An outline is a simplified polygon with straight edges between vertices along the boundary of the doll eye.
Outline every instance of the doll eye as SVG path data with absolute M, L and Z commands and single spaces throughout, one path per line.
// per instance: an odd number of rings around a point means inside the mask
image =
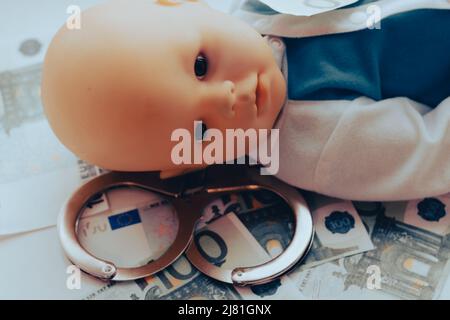
M 200 141 L 201 141 L 205 138 L 206 132 L 208 129 L 205 123 L 201 122 L 199 123 L 198 123 L 195 129 L 195 140 Z
M 203 79 L 207 72 L 208 67 L 208 63 L 207 59 L 203 54 L 199 54 L 196 58 L 194 66 L 194 69 L 196 77 L 200 79 Z

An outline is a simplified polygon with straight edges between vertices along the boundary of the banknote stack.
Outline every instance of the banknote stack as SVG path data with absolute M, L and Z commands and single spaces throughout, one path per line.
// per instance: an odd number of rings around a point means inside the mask
M 60 206 L 73 190 L 84 181 L 103 173 L 101 169 L 80 160 L 63 147 L 50 130 L 40 103 L 41 64 L 21 69 L 0 73 L 0 259 L 2 266 L 0 277 L 0 298 L 119 299 L 365 299 L 434 299 L 450 297 L 450 288 L 447 280 L 450 269 L 450 194 L 406 202 L 372 203 L 345 201 L 302 191 L 312 213 L 315 231 L 312 247 L 307 256 L 286 275 L 267 284 L 248 287 L 239 287 L 214 280 L 196 270 L 185 256 L 155 275 L 134 281 L 105 283 L 81 272 L 79 285 L 73 282 L 77 273 L 65 256 L 58 240 L 55 225 Z M 289 245 L 295 226 L 292 214 L 282 199 L 268 191 L 249 191 L 220 196 L 204 209 L 202 222 L 197 225 L 194 239 L 204 257 L 215 266 L 226 269 L 263 263 L 277 256 Z M 97 196 L 87 207 L 78 225 L 79 242 L 89 251 L 105 259 L 112 259 L 122 266 L 142 265 L 164 253 L 174 239 L 179 223 L 168 200 L 158 195 L 119 189 Z M 116 222 L 123 213 L 132 214 L 131 222 L 119 228 Z
M 61 203 L 73 189 L 85 180 L 100 173 L 98 169 L 79 160 L 65 148 L 61 144 L 53 134 L 44 116 L 40 100 L 41 64 L 25 68 L 0 73 L 0 207 L 0 234 L 5 235 L 54 225 L 56 216 Z
M 291 274 L 296 284 L 305 296 L 312 299 L 336 298 L 345 299 L 359 299 L 363 298 L 378 299 L 450 299 L 450 288 L 447 280 L 450 266 L 449 217 L 450 194 L 434 197 L 404 202 L 366 203 L 358 203 L 354 204 L 371 236 L 375 249 L 364 253 L 343 258 L 320 266 L 316 268 Z

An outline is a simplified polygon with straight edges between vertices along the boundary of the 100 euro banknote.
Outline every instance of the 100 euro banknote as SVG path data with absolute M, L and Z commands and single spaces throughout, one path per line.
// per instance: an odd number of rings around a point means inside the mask
M 0 73 L 0 235 L 16 233 L 40 228 L 56 224 L 57 215 L 62 204 L 72 191 L 84 181 L 99 174 L 101 170 L 78 159 L 60 143 L 51 130 L 43 112 L 40 96 L 41 64 L 20 69 Z

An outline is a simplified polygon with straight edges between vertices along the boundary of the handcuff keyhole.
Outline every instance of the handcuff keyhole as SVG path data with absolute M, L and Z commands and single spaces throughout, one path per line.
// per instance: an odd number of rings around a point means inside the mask
M 107 265 L 103 267 L 103 272 L 107 273 L 107 274 L 112 272 L 113 271 L 113 267 L 111 265 Z

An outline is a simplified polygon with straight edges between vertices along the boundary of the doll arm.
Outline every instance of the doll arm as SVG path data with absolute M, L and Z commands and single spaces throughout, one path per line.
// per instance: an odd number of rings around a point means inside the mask
M 289 101 L 278 123 L 280 130 L 280 169 L 278 177 L 298 187 L 341 198 L 356 200 L 402 200 L 442 194 L 450 192 L 450 98 L 446 99 L 434 109 L 429 108 L 406 98 L 395 98 L 378 101 L 363 97 L 350 101 Z

